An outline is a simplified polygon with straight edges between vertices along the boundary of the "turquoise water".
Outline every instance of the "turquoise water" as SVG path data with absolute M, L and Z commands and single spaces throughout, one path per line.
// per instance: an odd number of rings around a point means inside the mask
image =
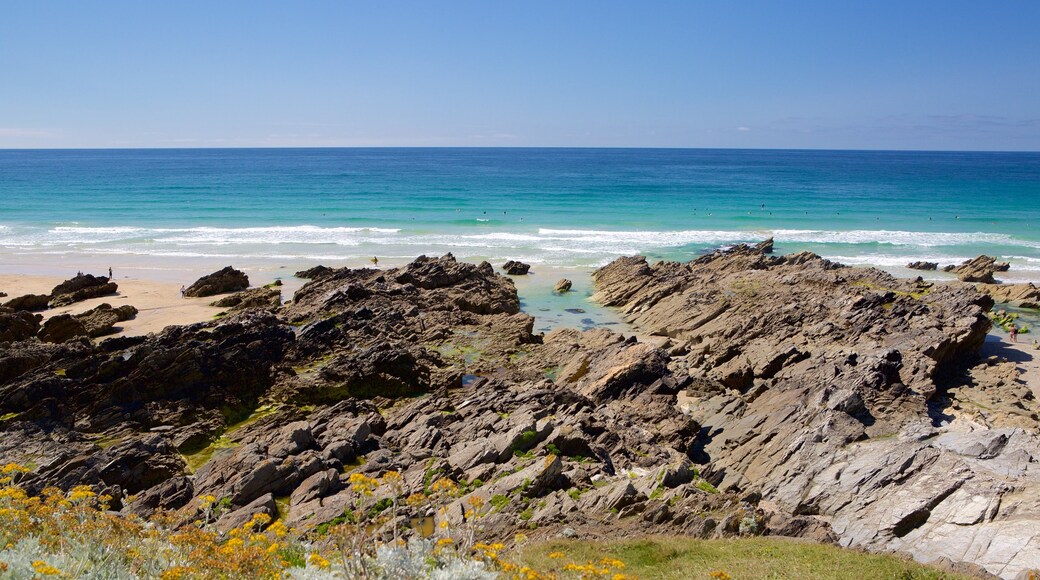
M 182 150 L 0 151 L 0 265 L 36 259 L 89 257 L 118 262 L 123 258 L 270 261 L 332 264 L 377 256 L 391 261 L 451 251 L 464 259 L 519 259 L 549 268 L 585 268 L 605 264 L 617 256 L 639 253 L 662 259 L 688 259 L 717 246 L 775 236 L 779 252 L 810 250 L 839 261 L 893 268 L 919 258 L 948 264 L 985 252 L 1013 262 L 1009 278 L 1040 280 L 1040 153 L 979 153 L 575 149 L 222 149 Z

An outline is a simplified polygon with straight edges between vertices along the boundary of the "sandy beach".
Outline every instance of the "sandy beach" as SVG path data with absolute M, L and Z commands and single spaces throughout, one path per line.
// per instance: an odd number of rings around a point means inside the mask
M 65 307 L 49 309 L 41 313 L 46 318 L 60 314 L 77 314 L 93 308 L 103 303 L 108 303 L 116 307 L 127 304 L 132 305 L 139 311 L 135 318 L 119 324 L 120 332 L 111 336 L 136 336 L 160 331 L 167 326 L 189 324 L 211 319 L 223 309 L 210 306 L 214 298 L 181 298 L 179 284 L 133 279 L 118 280 L 119 289 L 116 295 L 82 301 Z M 47 294 L 55 286 L 63 281 L 61 277 L 14 275 L 0 275 L 0 289 L 12 297 L 28 294 Z

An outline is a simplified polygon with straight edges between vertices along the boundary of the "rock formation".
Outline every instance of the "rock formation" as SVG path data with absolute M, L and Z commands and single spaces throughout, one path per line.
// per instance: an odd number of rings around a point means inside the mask
M 572 287 L 572 281 L 568 279 L 561 279 L 555 284 L 554 288 L 554 292 L 561 294 L 565 293 L 570 291 Z
M 596 272 L 597 295 L 655 338 L 644 342 L 604 329 L 533 334 L 533 318 L 522 313 L 513 282 L 488 265 L 424 256 L 401 268 L 313 268 L 291 303 L 235 312 L 220 320 L 166 329 L 150 336 L 45 343 L 33 336 L 39 321 L 33 314 L 0 309 L 0 432 L 0 459 L 35 466 L 24 482 L 31 490 L 89 484 L 113 497 L 113 509 L 143 515 L 166 508 L 191 521 L 200 496 L 213 495 L 228 505 L 216 525 L 226 530 L 260 512 L 283 517 L 287 526 L 318 533 L 355 501 L 349 475 L 400 471 L 404 495 L 428 491 L 441 476 L 459 482 L 460 494 L 436 498 L 431 512 L 403 505 L 396 526 L 431 518 L 457 525 L 466 521 L 467 506 L 483 505 L 478 536 L 501 539 L 520 529 L 548 538 L 565 530 L 587 538 L 659 532 L 713 538 L 751 533 L 779 534 L 976 563 L 1008 578 L 1037 563 L 1036 403 L 1016 385 L 1013 364 L 996 360 L 966 366 L 990 326 L 984 312 L 993 302 L 970 286 L 896 280 L 878 271 L 846 268 L 807 253 L 774 258 L 753 247 L 741 246 L 681 265 L 624 258 Z M 387 490 L 378 490 L 361 508 L 374 511 Z
M 231 312 L 240 311 L 257 308 L 264 309 L 272 309 L 281 306 L 281 290 L 276 287 L 262 287 L 243 291 L 221 298 L 210 305 L 221 308 L 228 308 Z
M 1040 289 L 1031 283 L 1025 283 L 1023 284 L 980 284 L 976 286 L 978 290 L 989 295 L 995 302 L 1009 304 L 1023 308 L 1040 309 Z
M 245 290 L 249 285 L 247 274 L 228 266 L 218 271 L 200 278 L 184 291 L 184 297 L 204 297 Z
M 996 262 L 996 259 L 985 255 L 981 255 L 958 265 L 951 265 L 943 267 L 943 271 L 952 273 L 957 275 L 958 279 L 965 282 L 979 282 L 989 284 L 996 284 L 993 273 L 1007 271 L 1010 266 L 1007 262 L 1003 263 Z
M 921 270 L 926 271 L 934 271 L 938 269 L 938 263 L 933 262 L 921 261 L 910 262 L 906 267 L 909 269 Z
M 510 260 L 503 264 L 503 269 L 507 275 L 515 276 L 522 275 L 526 275 L 530 269 L 530 265 L 522 262 Z
M 4 307 L 16 310 L 35 312 L 47 310 L 51 297 L 50 295 L 39 295 L 29 294 L 24 296 L 15 297 L 3 304 Z
M 37 334 L 39 329 L 42 316 L 25 311 L 17 310 L 5 307 L 0 307 L 0 343 L 20 341 L 29 339 Z
M 683 406 L 702 427 L 694 456 L 704 475 L 721 489 L 759 494 L 781 513 L 814 515 L 828 522 L 842 545 L 909 552 L 921 560 L 968 560 L 1006 578 L 1040 565 L 1040 519 L 1037 417 L 1031 394 L 1005 382 L 992 383 L 990 398 L 1019 397 L 1023 403 L 1013 428 L 979 422 L 976 403 L 967 417 L 958 401 L 974 382 L 979 371 L 966 369 L 990 326 L 985 314 L 993 300 L 971 288 L 898 280 L 878 270 L 846 268 L 807 253 L 771 258 L 745 246 L 683 264 L 663 263 L 651 266 L 642 258 L 622 258 L 596 272 L 597 299 L 616 307 L 639 329 L 668 337 L 676 356 L 668 363 L 673 372 L 690 374 Z
M 95 276 L 88 274 L 78 274 L 77 276 L 58 285 L 53 289 L 50 295 L 50 307 L 59 307 L 94 298 L 115 294 L 118 288 L 117 284 L 102 276 Z

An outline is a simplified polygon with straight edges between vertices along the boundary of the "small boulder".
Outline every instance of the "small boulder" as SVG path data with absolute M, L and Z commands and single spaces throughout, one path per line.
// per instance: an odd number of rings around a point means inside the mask
M 530 264 L 523 263 L 518 261 L 510 260 L 503 265 L 503 269 L 507 274 L 512 276 L 525 275 L 530 271 Z
M 938 263 L 933 262 L 921 261 L 915 261 L 910 263 L 905 266 L 909 269 L 919 270 L 926 271 L 935 271 L 938 267 Z
M 203 297 L 245 290 L 250 285 L 246 274 L 229 266 L 218 271 L 200 278 L 183 292 L 185 297 Z
M 554 288 L 554 292 L 560 294 L 566 293 L 571 290 L 572 286 L 571 280 L 567 279 L 560 279 L 556 284 Z

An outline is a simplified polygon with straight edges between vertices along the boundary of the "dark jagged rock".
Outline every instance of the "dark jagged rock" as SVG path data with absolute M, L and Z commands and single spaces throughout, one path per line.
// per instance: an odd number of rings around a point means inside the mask
M 999 535 L 1018 546 L 1037 541 L 1040 530 L 1020 523 L 1040 519 L 1040 504 L 1029 498 L 1040 490 L 1040 472 L 1021 462 L 1034 462 L 1037 420 L 1030 418 L 1031 430 L 982 429 L 974 420 L 953 420 L 942 411 L 955 378 L 973 361 L 990 325 L 985 315 L 993 301 L 970 287 L 899 280 L 877 270 L 840 267 L 811 255 L 769 257 L 743 246 L 683 264 L 662 263 L 651 266 L 640 258 L 622 258 L 594 273 L 598 300 L 617 307 L 639 330 L 665 336 L 683 352 L 668 363 L 673 372 L 691 375 L 683 406 L 702 429 L 692 454 L 704 474 L 722 490 L 757 493 L 777 507 L 780 515 L 811 515 L 830 523 L 841 545 L 910 552 L 920 559 L 969 559 L 996 573 L 1009 574 L 1040 562 L 1040 551 L 1014 556 L 991 544 L 982 548 L 977 539 Z
M 335 272 L 335 270 L 331 268 L 321 265 L 319 265 L 312 268 L 296 272 L 294 277 L 313 280 L 326 276 Z
M 919 261 L 909 263 L 906 267 L 910 269 L 926 271 L 934 271 L 938 269 L 938 263 L 933 262 Z
M 39 295 L 29 294 L 18 297 L 12 299 L 3 304 L 4 307 L 16 310 L 35 312 L 42 311 L 47 309 L 51 298 L 50 295 Z
M 554 288 L 554 292 L 561 294 L 565 293 L 570 291 L 572 287 L 572 282 L 568 279 L 561 279 L 555 284 Z
M 228 308 L 233 312 L 254 309 L 275 309 L 281 305 L 281 290 L 276 287 L 262 287 L 243 291 L 221 298 L 210 305 L 221 308 Z
M 203 297 L 245 290 L 250 285 L 246 274 L 229 266 L 218 271 L 200 278 L 184 291 L 184 297 Z
M 97 337 L 116 332 L 114 325 L 119 322 L 129 320 L 137 314 L 137 309 L 130 305 L 126 305 L 114 308 L 106 302 L 92 309 L 77 315 L 63 314 L 54 316 L 45 321 L 37 336 L 44 342 L 60 343 L 80 337 Z
M 65 306 L 81 301 L 117 293 L 118 285 L 107 278 L 102 276 L 95 276 L 88 274 L 80 274 L 56 286 L 51 292 L 50 307 L 57 307 Z
M 70 314 L 60 314 L 47 319 L 44 323 L 38 335 L 43 342 L 61 343 L 81 337 L 88 337 L 89 333 L 84 323 L 74 316 Z
M 0 414 L 16 412 L 64 424 L 76 423 L 78 427 L 96 433 L 122 425 L 129 425 L 141 430 L 163 425 L 186 425 L 209 420 L 210 410 L 216 414 L 218 427 L 224 420 L 220 412 L 251 408 L 274 381 L 271 370 L 294 340 L 292 332 L 271 315 L 252 312 L 219 322 L 167 328 L 163 333 L 135 342 L 124 351 L 68 343 L 58 350 L 23 349 L 21 368 L 26 369 L 0 385 Z
M 511 260 L 502 265 L 503 269 L 507 275 L 515 276 L 528 274 L 531 265 L 521 262 Z
M 89 274 L 78 274 L 78 275 L 57 285 L 52 289 L 51 296 L 56 296 L 64 294 L 71 294 L 87 288 L 91 288 L 99 286 L 103 286 L 109 282 L 108 278 L 101 276 L 96 276 Z
M 106 302 L 96 307 L 80 314 L 74 316 L 83 324 L 88 336 L 94 338 L 117 332 L 116 324 L 122 322 L 133 319 L 138 312 L 136 308 L 130 305 L 123 305 L 115 308 Z
M 771 237 L 753 246 L 753 250 L 765 254 L 772 254 L 774 249 L 774 239 Z
M 39 331 L 42 316 L 25 311 L 16 310 L 5 307 L 0 307 L 0 343 L 19 341 L 30 339 Z
M 995 284 L 994 273 L 1006 271 L 1011 267 L 1008 263 L 1004 263 L 996 262 L 995 258 L 983 255 L 981 255 L 958 265 L 950 265 L 943 268 L 943 271 L 952 273 L 957 275 L 958 279 L 965 282 L 979 282 L 989 284 Z

